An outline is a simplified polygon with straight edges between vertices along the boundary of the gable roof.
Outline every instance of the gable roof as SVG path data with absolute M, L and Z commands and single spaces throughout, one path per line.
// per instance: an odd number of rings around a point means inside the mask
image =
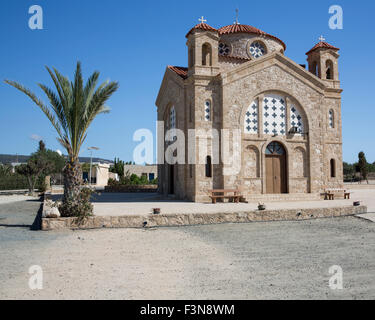
M 168 70 L 169 69 L 173 71 L 184 80 L 187 79 L 188 68 L 184 67 L 174 66 L 168 66 Z
M 220 36 L 221 35 L 237 33 L 245 33 L 256 34 L 262 36 L 266 36 L 278 41 L 283 45 L 284 49 L 285 50 L 286 50 L 286 46 L 284 42 L 278 38 L 263 31 L 259 29 L 249 25 L 236 24 L 232 24 L 221 28 L 218 31 Z
M 325 49 L 329 49 L 337 51 L 340 50 L 340 49 L 331 45 L 326 42 L 320 42 L 318 43 L 310 50 L 305 54 L 308 55 L 312 52 L 318 49 L 324 48 Z
M 200 23 L 195 26 L 187 33 L 186 38 L 193 32 L 196 30 L 200 30 L 209 31 L 217 32 L 217 29 L 216 29 L 205 23 Z

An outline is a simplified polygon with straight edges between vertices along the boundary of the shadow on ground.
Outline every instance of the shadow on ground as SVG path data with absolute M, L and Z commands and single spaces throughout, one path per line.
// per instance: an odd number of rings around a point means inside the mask
M 162 202 L 169 202 L 172 200 L 176 202 L 184 202 L 166 198 L 161 195 L 157 193 L 102 193 L 92 194 L 91 201 L 94 203 L 123 203 L 146 202 L 153 202 L 157 201 Z M 51 200 L 56 201 L 63 199 L 60 193 L 59 195 L 50 195 Z

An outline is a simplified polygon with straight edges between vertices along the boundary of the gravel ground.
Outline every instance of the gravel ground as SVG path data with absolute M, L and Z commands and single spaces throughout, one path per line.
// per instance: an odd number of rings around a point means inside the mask
M 129 229 L 51 232 L 36 232 L 29 229 L 40 206 L 39 201 L 0 202 L 0 299 L 299 299 L 375 299 L 375 224 L 355 217 L 304 221 L 218 225 L 140 230 Z M 44 269 L 44 290 L 33 291 L 28 288 L 28 270 L 31 265 L 39 265 Z M 343 268 L 343 290 L 333 291 L 328 287 L 329 269 L 334 264 Z

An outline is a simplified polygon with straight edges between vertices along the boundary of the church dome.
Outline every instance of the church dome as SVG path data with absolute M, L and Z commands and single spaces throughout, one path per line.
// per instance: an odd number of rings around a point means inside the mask
M 286 46 L 284 42 L 278 38 L 263 31 L 252 26 L 248 25 L 239 24 L 235 23 L 235 24 L 230 25 L 222 27 L 223 28 L 218 29 L 219 35 L 225 35 L 239 33 L 248 33 L 271 38 L 281 43 L 284 48 L 285 51 L 286 47 Z
M 322 41 L 318 43 L 313 47 L 313 48 L 306 53 L 306 55 L 308 55 L 314 51 L 318 49 L 330 49 L 335 51 L 339 51 L 340 49 L 329 44 L 326 42 Z

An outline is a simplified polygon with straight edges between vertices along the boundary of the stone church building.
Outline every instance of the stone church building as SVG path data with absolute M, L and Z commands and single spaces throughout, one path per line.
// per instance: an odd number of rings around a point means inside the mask
M 285 56 L 286 44 L 276 37 L 251 26 L 237 23 L 217 29 L 207 25 L 202 17 L 202 22 L 191 29 L 187 35 L 188 67 L 167 66 L 156 102 L 158 121 L 164 121 L 164 131 L 176 128 L 183 131 L 187 141 L 189 129 L 239 129 L 241 133 L 241 168 L 236 174 L 225 175 L 223 163 L 213 163 L 213 143 L 208 143 L 207 151 L 195 150 L 196 163 L 190 163 L 186 152 L 185 163 L 172 164 L 164 163 L 158 165 L 159 191 L 164 194 L 174 194 L 176 198 L 200 202 L 209 200 L 207 191 L 211 189 L 229 189 L 240 188 L 247 199 L 292 199 L 317 198 L 325 188 L 343 188 L 342 151 L 341 94 L 338 67 L 339 49 L 322 40 L 306 53 L 308 66 L 298 64 Z M 202 151 L 205 163 L 198 162 L 198 157 L 202 157 Z M 158 150 L 159 156 L 165 150 Z

